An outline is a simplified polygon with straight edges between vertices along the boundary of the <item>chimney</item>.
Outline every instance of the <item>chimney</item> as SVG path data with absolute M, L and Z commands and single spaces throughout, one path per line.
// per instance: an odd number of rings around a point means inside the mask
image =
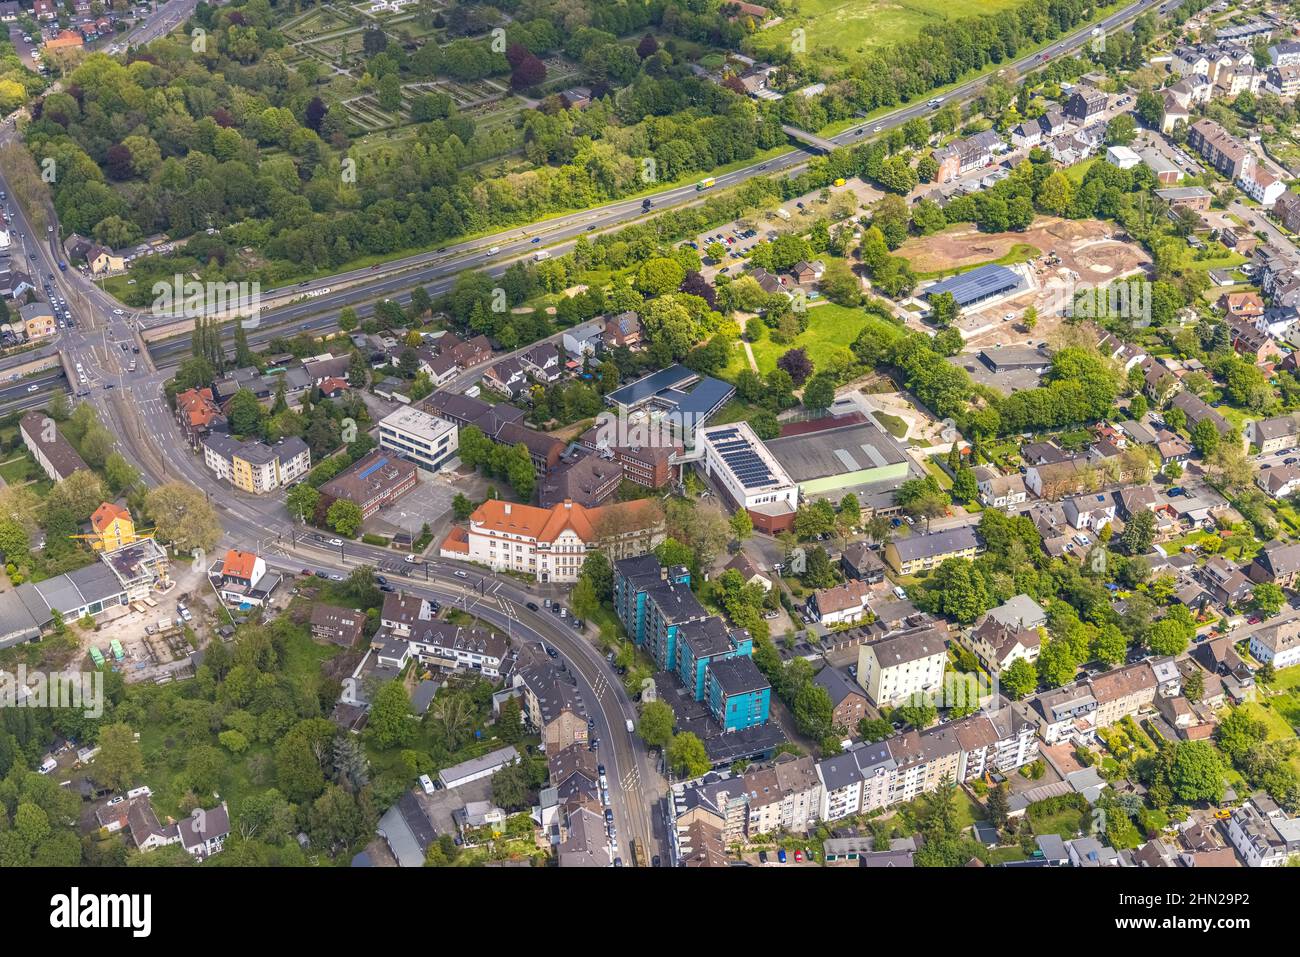
M 511 503 L 504 503 L 504 512 L 507 516 L 511 514 Z
M 571 510 L 573 502 L 567 498 L 564 502 L 564 506 L 566 510 Z

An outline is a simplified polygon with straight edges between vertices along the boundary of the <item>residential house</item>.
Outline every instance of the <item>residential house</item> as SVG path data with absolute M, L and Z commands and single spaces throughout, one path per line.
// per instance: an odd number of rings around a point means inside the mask
M 1250 635 L 1249 646 L 1252 656 L 1261 662 L 1269 664 L 1279 670 L 1300 663 L 1300 619 L 1290 619 L 1259 628 Z
M 983 543 L 972 526 L 964 525 L 936 532 L 912 535 L 902 539 L 891 541 L 884 547 L 885 562 L 898 574 L 911 575 L 919 571 L 933 568 L 950 558 L 973 558 L 984 550 Z
M 1256 485 L 1275 499 L 1285 498 L 1300 488 L 1300 467 L 1282 465 L 1257 472 L 1255 476 Z
M 312 607 L 310 622 L 311 632 L 313 637 L 347 648 L 353 647 L 362 636 L 367 619 L 363 612 L 338 607 L 315 602 Z
M 844 574 L 848 577 L 872 584 L 883 581 L 885 576 L 885 567 L 879 553 L 865 542 L 855 542 L 846 547 L 841 557 L 840 563 Z
M 1116 505 L 1111 495 L 1107 493 L 1090 493 L 1067 498 L 1063 504 L 1067 520 L 1073 528 L 1081 531 L 1086 530 L 1099 531 L 1113 520 L 1116 514 Z
M 1249 568 L 1249 577 L 1256 582 L 1270 582 L 1284 588 L 1293 588 L 1300 574 L 1300 543 L 1286 544 L 1276 540 L 1265 545 Z
M 1027 491 L 1023 477 L 1019 474 L 1003 474 L 988 466 L 978 466 L 973 471 L 978 484 L 981 505 L 985 507 L 1011 509 L 1027 500 Z
M 870 715 L 868 700 L 862 689 L 836 668 L 827 665 L 814 678 L 814 684 L 826 690 L 831 700 L 833 711 L 832 727 L 844 729 L 851 736 L 856 735 L 857 724 L 861 719 Z
M 1226 833 L 1247 867 L 1283 867 L 1300 851 L 1300 819 L 1288 816 L 1268 795 L 1260 792 L 1232 811 L 1226 823 Z
M 823 625 L 834 626 L 859 622 L 869 610 L 868 601 L 871 591 L 869 583 L 858 580 L 851 580 L 830 588 L 816 590 L 808 601 L 809 612 Z
M 877 706 L 902 704 L 917 694 L 936 691 L 942 684 L 947 655 L 946 644 L 943 633 L 932 627 L 886 637 L 861 646 L 859 650 L 857 681 L 866 692 L 870 701 Z

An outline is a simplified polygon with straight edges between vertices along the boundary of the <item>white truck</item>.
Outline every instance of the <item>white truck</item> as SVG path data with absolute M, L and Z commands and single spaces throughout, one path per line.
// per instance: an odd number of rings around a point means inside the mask
M 549 258 L 550 254 L 548 250 L 537 250 L 534 254 L 534 259 L 539 262 Z

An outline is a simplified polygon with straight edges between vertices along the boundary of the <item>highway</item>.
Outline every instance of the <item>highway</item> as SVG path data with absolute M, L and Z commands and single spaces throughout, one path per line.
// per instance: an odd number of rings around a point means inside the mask
M 339 555 L 312 542 L 299 540 L 279 496 L 252 497 L 218 481 L 183 441 L 163 396 L 164 370 L 188 352 L 188 337 L 158 350 L 158 366 L 131 349 L 140 344 L 134 318 L 78 270 L 58 271 L 57 263 L 63 258 L 57 226 L 42 238 L 35 233 L 15 202 L 12 228 L 31 265 L 33 277 L 67 298 L 78 326 L 58 332 L 57 344 L 69 367 L 82 363 L 90 381 L 80 390 L 115 437 L 115 446 L 152 484 L 179 479 L 205 491 L 217 510 L 225 532 L 221 547 L 256 548 L 276 566 L 295 573 L 306 568 L 344 573 L 362 563 L 384 569 L 395 561 L 392 551 L 349 542 Z M 635 708 L 596 647 L 548 614 L 529 610 L 526 603 L 560 591 L 474 570 L 468 580 L 455 576 L 453 563 L 438 563 L 428 568 L 428 581 L 404 580 L 401 587 L 445 602 L 459 600 L 463 607 L 526 641 L 546 641 L 566 659 L 601 739 L 601 759 L 620 786 L 611 789 L 621 853 L 628 860 L 627 841 L 634 837 L 649 857 L 667 852 L 653 831 L 651 809 L 657 799 L 650 759 L 640 739 L 626 732 L 625 722 L 636 717 Z M 494 274 L 543 244 L 559 253 L 567 249 L 577 235 L 613 227 L 644 215 L 638 198 L 386 265 L 381 269 L 343 275 L 316 285 L 360 279 L 358 286 L 274 310 L 248 338 L 256 346 L 276 334 L 270 322 L 295 323 L 286 333 L 328 325 L 342 306 L 392 296 L 425 282 L 435 294 L 448 286 L 462 270 L 486 268 Z M 807 162 L 808 153 L 796 151 L 717 178 L 719 186 L 733 185 L 757 174 L 796 169 Z M 836 136 L 840 146 L 863 135 L 868 125 L 890 128 L 930 109 L 917 104 Z M 653 199 L 657 207 L 700 201 L 700 194 L 689 186 L 664 191 Z M 1157 4 L 1156 0 L 1143 0 L 1102 21 L 1107 30 Z M 1049 49 L 1051 57 L 1087 41 L 1090 27 Z M 948 98 L 974 96 L 988 78 L 974 81 L 948 94 Z M 482 594 L 475 598 L 466 584 L 482 578 Z M 1034 56 L 1010 65 L 1027 70 L 1038 61 Z M 467 371 L 448 387 L 461 388 L 473 375 Z M 141 363 L 137 372 L 128 370 L 132 358 Z M 0 139 L 17 135 L 6 125 Z
M 363 304 L 389 298 L 405 303 L 413 286 L 423 284 L 435 296 L 448 289 L 458 273 L 475 269 L 499 276 L 512 262 L 529 257 L 542 247 L 559 256 L 571 250 L 578 236 L 612 230 L 664 210 L 702 202 L 710 195 L 691 184 L 650 194 L 651 211 L 642 208 L 642 197 L 625 200 L 381 264 L 380 268 L 352 270 L 297 286 L 265 291 L 259 330 L 249 335 L 250 346 L 287 333 L 275 327 L 290 326 L 293 333 L 332 328 L 341 309 L 352 305 L 364 317 Z M 1139 0 L 1037 53 L 1007 64 L 1002 68 L 1023 74 L 1045 65 L 1044 55 L 1052 59 L 1079 49 L 1090 41 L 1095 26 L 1109 33 L 1155 7 L 1165 12 L 1178 6 L 1181 0 L 1172 0 L 1161 7 L 1160 0 Z M 829 139 L 838 147 L 856 144 L 935 110 L 923 101 L 865 121 Z M 717 176 L 714 190 L 738 185 L 755 176 L 800 172 L 812 156 L 806 149 L 796 149 L 772 159 Z M 188 349 L 188 337 L 180 337 L 149 347 L 162 367 L 178 364 L 177 353 Z M 945 102 L 975 98 L 995 76 L 987 74 L 954 88 L 944 96 Z M 307 292 L 328 288 L 331 293 L 303 299 Z M 292 300 L 276 307 L 275 300 Z M 225 333 L 233 340 L 233 329 Z

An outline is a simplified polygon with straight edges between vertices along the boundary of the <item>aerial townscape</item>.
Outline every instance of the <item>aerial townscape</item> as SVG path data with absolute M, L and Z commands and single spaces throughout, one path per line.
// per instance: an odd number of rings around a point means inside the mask
M 1293 0 L 764 0 L 318 0 L 2 0 L 0 35 L 0 867 L 579 868 L 983 869 L 1086 868 L 1250 869 L 1300 865 L 1300 3 Z

